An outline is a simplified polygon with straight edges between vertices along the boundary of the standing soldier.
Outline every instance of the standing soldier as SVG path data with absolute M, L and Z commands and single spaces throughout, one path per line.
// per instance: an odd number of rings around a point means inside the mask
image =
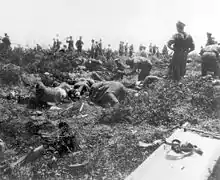
M 157 46 L 155 44 L 152 48 L 152 52 L 154 56 L 155 55 L 157 50 Z
M 56 44 L 56 51 L 59 51 L 60 49 L 60 45 L 62 44 L 61 41 L 60 42 L 58 38 L 57 37 Z
M 173 37 L 169 40 L 167 44 L 168 48 L 169 48 L 174 51 L 174 53 L 172 59 L 170 63 L 170 72 L 172 75 L 172 79 L 178 81 L 185 75 L 186 71 L 186 67 L 187 57 L 188 53 L 194 50 L 195 49 L 195 45 L 194 44 L 193 39 L 190 35 L 185 32 L 184 31 L 185 24 L 179 21 L 176 23 L 177 33 L 173 35 Z
M 125 56 L 129 55 L 128 54 L 128 43 L 126 43 L 125 48 Z
M 157 47 L 156 50 L 156 57 L 159 58 L 160 54 L 159 47 Z
M 162 52 L 163 56 L 168 57 L 168 50 L 166 45 L 164 45 Z
M 53 48 L 52 46 L 53 50 L 56 50 L 57 45 L 56 40 L 57 39 L 53 38 Z
M 98 57 L 99 53 L 99 44 L 97 40 L 95 43 L 95 59 Z
M 74 49 L 74 42 L 72 38 L 72 36 L 68 37 L 70 38 L 67 38 L 66 42 L 68 43 L 68 51 L 73 51 Z
M 119 55 L 122 56 L 124 55 L 124 42 L 121 41 L 119 47 Z
M 153 48 L 152 43 L 150 43 L 149 48 L 149 53 L 152 54 L 153 52 Z
M 42 49 L 42 47 L 38 44 L 36 44 L 36 49 L 37 51 L 41 51 Z
M 133 45 L 134 44 L 130 45 L 129 50 L 129 57 L 132 57 L 134 49 Z
M 109 44 L 107 49 L 106 56 L 107 60 L 109 60 L 110 59 L 112 54 L 111 45 Z
M 82 36 L 81 35 L 78 41 L 77 39 L 76 46 L 77 50 L 80 55 L 82 51 L 82 48 L 84 44 L 82 40 Z
M 210 45 L 217 44 L 217 43 L 212 36 L 212 34 L 208 32 L 207 33 L 207 41 L 206 46 Z
M 99 55 L 103 55 L 102 50 L 102 39 L 100 39 L 98 46 L 99 44 Z
M 95 42 L 93 38 L 91 41 L 92 45 L 91 43 L 91 58 L 93 58 L 94 60 L 95 56 L 96 47 Z
M 5 36 L 2 40 L 2 41 L 4 44 L 4 51 L 8 52 L 9 49 L 11 44 L 9 37 L 6 32 L 5 35 Z

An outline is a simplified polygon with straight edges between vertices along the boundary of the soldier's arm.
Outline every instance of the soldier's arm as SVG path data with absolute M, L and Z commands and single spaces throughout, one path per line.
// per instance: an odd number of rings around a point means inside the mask
M 175 42 L 175 35 L 173 35 L 171 39 L 168 41 L 167 46 L 169 49 L 174 50 L 174 47 L 173 46 Z
M 189 53 L 195 50 L 195 46 L 193 38 L 190 36 L 191 41 L 191 45 L 189 49 Z

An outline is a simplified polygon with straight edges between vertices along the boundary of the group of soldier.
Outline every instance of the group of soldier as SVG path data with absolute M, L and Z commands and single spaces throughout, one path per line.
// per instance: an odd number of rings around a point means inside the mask
M 119 55 L 122 56 L 127 56 L 131 57 L 133 55 L 134 49 L 133 45 L 132 43 L 129 47 L 128 43 L 124 44 L 124 43 L 122 40 L 119 45 Z
M 53 45 L 52 49 L 57 52 L 58 51 L 65 51 L 63 52 L 70 51 L 75 51 L 75 49 L 78 53 L 82 53 L 82 51 L 84 43 L 82 40 L 82 36 L 80 36 L 79 40 L 77 40 L 74 48 L 74 42 L 72 36 L 66 38 L 66 42 L 68 45 L 68 46 L 64 44 L 62 48 L 61 46 L 62 42 L 57 38 L 56 40 L 54 37 L 53 41 Z M 95 59 L 100 55 L 105 55 L 107 59 L 111 59 L 110 58 L 113 52 L 109 43 L 107 47 L 108 48 L 103 48 L 102 38 L 98 41 L 95 41 L 93 38 L 91 41 L 91 47 L 89 51 L 90 53 L 90 57 Z M 125 43 L 121 41 L 119 47 L 119 55 L 122 56 L 127 56 L 131 57 L 132 56 L 134 52 L 134 48 L 132 44 L 129 47 L 127 42 L 125 46 L 124 44 Z M 76 50 L 75 48 L 76 46 Z
M 174 52 L 170 63 L 169 70 L 169 74 L 173 80 L 179 81 L 186 73 L 186 69 L 187 55 L 196 48 L 195 47 L 195 46 L 192 36 L 188 34 L 184 31 L 185 24 L 179 21 L 176 25 L 177 29 L 177 33 L 173 35 L 171 39 L 169 40 L 167 45 L 169 49 L 170 49 Z M 205 47 L 201 47 L 200 56 L 201 54 L 201 72 L 202 76 L 206 76 L 208 71 L 213 72 L 215 77 L 220 77 L 220 67 L 219 62 L 220 44 L 213 38 L 211 33 L 207 31 L 207 41 L 205 45 Z
M 168 74 L 173 80 L 179 81 L 186 73 L 186 69 L 187 55 L 195 49 L 195 45 L 192 36 L 184 31 L 185 24 L 179 21 L 176 24 L 177 31 L 168 42 L 167 45 L 168 48 L 173 51 L 173 55 L 170 61 L 169 69 Z M 202 70 L 203 68 L 202 75 L 206 74 L 205 67 L 208 66 L 207 62 L 213 62 L 214 66 L 218 67 L 216 63 L 219 57 L 219 52 L 220 52 L 218 44 L 213 37 L 211 33 L 207 33 L 207 42 L 204 48 L 202 48 L 200 53 L 202 60 L 207 63 L 202 63 Z M 57 38 L 56 40 L 54 37 L 53 47 L 52 47 L 54 51 L 61 51 L 59 50 L 68 51 L 75 51 L 75 45 L 77 53 L 82 53 L 84 43 L 81 35 L 74 45 L 72 36 L 65 39 L 68 46 L 64 45 L 61 49 L 61 41 Z M 110 58 L 113 52 L 112 51 L 110 43 L 107 48 L 103 50 L 102 40 L 96 41 L 93 39 L 91 40 L 90 57 L 96 59 L 100 55 L 105 55 L 107 59 L 111 59 Z M 134 52 L 134 48 L 132 44 L 129 47 L 128 43 L 125 44 L 122 40 L 119 45 L 119 56 L 125 56 L 132 57 Z M 5 37 L 1 38 L 4 45 L 4 49 L 6 50 L 10 48 L 11 43 L 8 35 L 5 32 Z M 149 53 L 154 55 L 159 52 L 158 47 L 152 46 L 152 42 L 149 47 Z M 140 46 L 140 52 L 145 51 L 146 47 L 144 46 Z M 165 54 L 168 52 L 166 46 L 165 46 L 163 50 Z M 217 74 L 217 70 L 214 70 L 215 74 Z
M 185 24 L 179 21 L 176 25 L 177 31 L 168 42 L 167 44 L 168 48 L 172 50 L 174 52 L 172 58 L 170 62 L 169 71 L 169 75 L 173 80 L 178 81 L 186 74 L 187 55 L 195 49 L 195 45 L 192 36 L 188 34 L 184 31 Z M 208 32 L 207 35 L 207 42 L 204 48 L 202 47 L 200 52 L 202 63 L 202 75 L 206 75 L 208 70 L 213 71 L 216 76 L 217 74 L 218 68 L 218 64 L 217 64 L 219 56 L 219 52 L 220 52 L 218 43 L 213 39 L 212 34 Z

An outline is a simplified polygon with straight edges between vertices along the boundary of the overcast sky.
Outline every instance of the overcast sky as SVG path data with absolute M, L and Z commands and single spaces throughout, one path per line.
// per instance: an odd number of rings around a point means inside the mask
M 216 40 L 220 40 L 220 27 L 218 23 L 220 15 L 220 0 L 0 0 L 1 4 L 1 9 L 0 13 L 1 21 L 0 35 L 2 36 L 6 31 L 14 43 L 18 43 L 23 45 L 28 44 L 38 43 L 46 45 L 52 44 L 52 40 L 58 33 L 61 40 L 68 36 L 72 35 L 75 41 L 81 34 L 85 43 L 85 48 L 89 47 L 91 38 L 99 39 L 102 38 L 105 47 L 109 43 L 114 48 L 118 48 L 119 41 L 123 41 L 134 44 L 136 50 L 141 43 L 148 46 L 150 42 L 161 46 L 165 44 L 176 30 L 175 23 L 179 20 L 183 21 L 186 25 L 186 32 L 188 32 L 193 36 L 197 50 L 206 42 L 206 32 L 210 30 L 216 38 Z

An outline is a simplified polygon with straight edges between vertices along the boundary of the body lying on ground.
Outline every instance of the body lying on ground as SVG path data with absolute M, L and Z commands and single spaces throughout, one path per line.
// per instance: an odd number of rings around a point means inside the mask
M 86 69 L 94 71 L 95 70 L 105 70 L 105 68 L 103 66 L 103 62 L 100 60 L 98 60 L 90 58 L 91 59 L 89 59 L 84 62 L 84 67 L 85 65 Z
M 203 48 L 200 53 L 202 62 L 201 66 L 201 70 L 202 76 L 206 76 L 208 71 L 213 72 L 215 76 L 220 76 L 219 58 L 220 46 L 216 44 L 212 45 L 209 45 Z
M 76 81 L 71 90 L 68 91 L 68 95 L 72 100 L 76 98 L 78 99 L 87 92 L 89 92 L 92 85 L 93 83 L 94 85 L 94 81 L 91 79 L 81 78 L 77 80 Z
M 102 82 L 95 83 L 91 86 L 90 95 L 90 100 L 98 105 L 105 107 L 111 106 L 115 106 L 125 99 L 126 95 L 126 89 L 123 84 L 119 83 L 121 82 L 111 81 L 106 81 Z
M 42 102 L 46 102 L 55 103 L 57 104 L 64 100 L 63 99 L 67 97 L 67 90 L 64 90 L 69 88 L 67 84 L 65 83 L 61 83 L 60 86 L 54 88 L 50 87 L 46 87 L 42 82 L 38 82 L 36 86 L 36 91 L 35 93 L 37 101 Z
M 142 81 L 144 80 L 146 76 L 150 75 L 150 72 L 152 68 L 152 64 L 150 59 L 148 58 L 138 56 L 136 57 L 135 57 L 126 61 L 126 62 L 132 69 L 131 75 L 132 74 L 136 72 L 136 70 L 140 70 L 140 72 L 138 76 L 138 81 Z

